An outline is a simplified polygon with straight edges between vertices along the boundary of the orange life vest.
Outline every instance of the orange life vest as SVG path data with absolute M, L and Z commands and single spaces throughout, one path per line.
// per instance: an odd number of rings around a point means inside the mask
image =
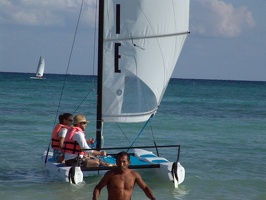
M 73 137 L 76 133 L 77 132 L 82 132 L 80 133 L 84 134 L 84 138 L 85 136 L 85 135 L 83 130 L 79 127 L 72 127 L 68 132 L 66 135 L 64 142 L 64 152 L 66 152 L 72 154 L 78 154 L 82 155 L 86 153 L 82 151 L 81 150 L 81 149 L 77 141 L 76 141 L 72 139 Z
M 59 139 L 58 134 L 62 128 L 65 128 L 69 130 L 70 127 L 69 126 L 58 123 L 55 127 L 52 133 L 52 145 L 51 143 L 52 148 L 56 150 L 60 150 L 59 145 Z

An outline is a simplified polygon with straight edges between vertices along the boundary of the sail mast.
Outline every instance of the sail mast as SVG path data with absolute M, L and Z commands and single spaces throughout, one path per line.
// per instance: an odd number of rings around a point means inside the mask
M 96 139 L 97 143 L 96 147 L 99 151 L 101 149 L 102 143 L 102 86 L 103 66 L 103 35 L 104 15 L 104 0 L 99 0 L 99 13 L 98 40 L 98 79 L 97 86 L 98 84 L 97 91 L 97 112 L 96 131 Z

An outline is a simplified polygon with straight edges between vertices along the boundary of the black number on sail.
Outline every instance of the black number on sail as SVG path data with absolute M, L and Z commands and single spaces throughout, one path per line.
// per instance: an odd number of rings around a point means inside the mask
M 115 58 L 114 59 L 115 73 L 121 73 L 121 70 L 119 68 L 119 60 L 121 57 L 121 55 L 119 55 L 119 48 L 121 45 L 121 43 L 115 43 L 115 50 L 114 54 Z M 116 34 L 120 34 L 120 4 L 117 4 L 116 7 Z
M 121 55 L 119 55 L 119 48 L 121 45 L 121 43 L 115 43 L 115 48 L 114 57 L 115 55 L 114 61 L 115 69 L 115 73 L 121 73 L 121 70 L 119 68 L 119 60 L 121 57 Z

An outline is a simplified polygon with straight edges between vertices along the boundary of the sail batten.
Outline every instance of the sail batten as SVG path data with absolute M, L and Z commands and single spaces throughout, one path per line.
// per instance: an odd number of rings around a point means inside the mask
M 112 41 L 127 40 L 133 40 L 144 39 L 155 38 L 166 37 L 170 37 L 182 35 L 187 35 L 191 32 L 186 31 L 188 32 L 176 33 L 168 34 L 160 35 L 144 36 L 140 37 L 136 36 L 121 38 L 111 38 L 104 40 L 107 41 Z
M 112 118 L 117 119 L 116 122 L 119 122 L 124 123 L 128 122 L 129 119 L 131 123 L 132 122 L 135 122 L 146 121 L 148 116 L 148 119 L 151 115 L 156 113 L 158 108 L 155 109 L 150 112 L 144 113 L 143 112 L 139 113 L 125 113 L 117 115 L 103 115 L 104 120 L 105 119 L 110 119 L 108 118 L 114 119 Z
M 132 1 L 116 0 L 106 0 L 104 10 L 103 54 L 102 107 L 102 120 L 105 122 L 139 122 L 148 120 L 151 114 L 155 114 L 159 106 L 172 74 L 185 41 L 189 32 L 188 28 L 189 18 L 189 0 L 136 0 Z

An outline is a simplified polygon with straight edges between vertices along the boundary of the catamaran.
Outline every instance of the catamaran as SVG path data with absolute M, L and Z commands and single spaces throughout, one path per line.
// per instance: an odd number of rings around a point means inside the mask
M 45 66 L 45 62 L 43 57 L 41 56 L 40 56 L 37 68 L 36 75 L 35 77 L 29 77 L 32 79 L 47 79 L 43 77 Z
M 96 148 L 98 150 L 117 150 L 117 153 L 122 150 L 127 151 L 130 155 L 131 163 L 130 168 L 139 170 L 144 169 L 151 170 L 154 174 L 173 182 L 176 187 L 184 181 L 185 177 L 185 168 L 179 163 L 180 151 L 180 145 L 172 145 L 136 146 L 135 143 L 142 130 L 138 133 L 136 138 L 130 146 L 124 147 L 111 148 L 103 147 L 103 123 L 127 123 L 146 122 L 143 129 L 146 127 L 155 115 L 158 109 L 180 54 L 185 41 L 189 33 L 189 0 L 99 0 L 98 67 L 97 97 Z M 54 162 L 52 155 L 48 148 L 43 154 L 43 160 L 48 171 L 68 182 L 77 183 L 84 182 L 83 177 L 95 174 L 102 174 L 113 167 L 106 166 L 94 167 L 86 167 L 78 166 L 68 167 L 63 164 Z M 160 148 L 177 148 L 177 160 L 170 161 L 163 157 L 158 156 Z M 108 163 L 115 164 L 115 153 L 99 158 Z M 151 148 L 156 149 L 156 153 L 150 151 Z

